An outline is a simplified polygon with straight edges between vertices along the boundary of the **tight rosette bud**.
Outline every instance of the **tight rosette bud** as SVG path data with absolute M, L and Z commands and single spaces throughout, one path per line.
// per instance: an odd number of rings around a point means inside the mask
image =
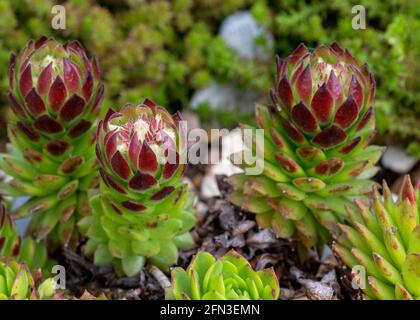
M 110 110 L 98 127 L 96 152 L 101 166 L 100 171 L 101 177 L 100 194 L 92 198 L 93 216 L 82 219 L 80 225 L 89 238 L 86 248 L 86 253 L 93 254 L 96 265 L 114 262 L 117 269 L 128 275 L 133 275 L 139 272 L 148 258 L 151 263 L 163 268 L 167 268 L 178 261 L 178 249 L 191 246 L 193 242 L 189 231 L 195 223 L 195 218 L 191 208 L 193 198 L 189 195 L 187 185 L 181 181 L 186 167 L 185 127 L 180 126 L 180 114 L 172 116 L 162 107 L 147 99 L 140 105 L 125 105 L 118 113 Z
M 13 115 L 8 127 L 8 136 L 12 143 L 12 151 L 8 154 L 0 154 L 0 164 L 3 170 L 14 178 L 11 183 L 1 185 L 1 193 L 13 196 L 32 196 L 31 200 L 24 204 L 13 213 L 15 218 L 32 216 L 30 229 L 39 239 L 48 235 L 54 241 L 66 245 L 72 237 L 78 235 L 74 228 L 80 215 L 89 214 L 87 190 L 98 182 L 94 134 L 103 96 L 104 88 L 100 81 L 99 67 L 96 58 L 89 60 L 82 46 L 77 42 L 70 42 L 63 45 L 51 39 L 43 37 L 36 41 L 31 40 L 17 56 L 11 55 L 8 71 L 10 89 L 8 96 Z
M 55 285 L 53 279 L 49 278 L 40 284 L 39 283 L 41 278 L 39 272 L 33 277 L 25 263 L 20 264 L 13 260 L 4 258 L 0 258 L 0 300 L 38 300 L 51 298 L 55 292 Z
M 4 205 L 0 202 L 0 257 L 8 257 L 16 259 L 19 262 L 25 262 L 32 271 L 45 266 L 47 261 L 47 251 L 44 242 L 38 242 L 31 237 L 27 236 L 22 238 L 19 234 L 19 232 L 7 211 Z
M 382 148 L 375 146 L 367 146 L 374 133 L 374 98 L 375 82 L 366 64 L 361 67 L 348 50 L 334 44 L 329 47 L 321 46 L 311 52 L 302 44 L 286 59 L 277 58 L 277 78 L 275 87 L 271 94 L 273 105 L 268 108 L 263 106 L 256 106 L 256 121 L 259 128 L 264 130 L 263 143 L 258 142 L 257 135 L 245 142 L 247 146 L 245 153 L 257 154 L 257 160 L 252 164 L 243 163 L 242 168 L 254 167 L 257 162 L 263 174 L 257 175 L 238 174 L 230 177 L 229 181 L 235 190 L 230 197 L 231 201 L 245 210 L 256 214 L 256 219 L 261 227 L 272 227 L 279 237 L 286 238 L 296 235 L 308 247 L 330 238 L 326 229 L 333 233 L 338 233 L 337 223 L 344 220 L 347 215 L 344 205 L 354 206 L 348 197 L 362 196 L 371 190 L 373 182 L 366 179 L 376 172 L 374 166 L 382 153 Z M 255 128 L 243 126 L 246 129 L 255 130 Z
M 278 279 L 272 268 L 258 271 L 254 271 L 248 261 L 239 254 L 234 251 L 230 251 L 226 255 L 219 259 L 217 259 L 207 252 L 199 252 L 186 270 L 176 266 L 172 271 L 171 280 L 171 287 L 166 289 L 166 300 L 277 300 L 280 292 Z
M 357 201 L 357 211 L 353 212 L 348 208 L 351 219 L 349 224 L 339 226 L 341 233 L 337 238 L 334 246 L 334 250 L 350 268 L 357 267 L 352 270 L 354 280 L 370 299 L 393 300 L 405 300 L 420 299 L 420 196 L 420 181 L 415 189 L 407 175 L 401 188 L 398 201 L 394 202 L 392 195 L 386 183 L 383 184 L 383 200 L 375 189 L 372 194 L 371 208 L 366 207 L 362 202 Z M 361 272 L 357 272 L 353 270 L 364 270 Z

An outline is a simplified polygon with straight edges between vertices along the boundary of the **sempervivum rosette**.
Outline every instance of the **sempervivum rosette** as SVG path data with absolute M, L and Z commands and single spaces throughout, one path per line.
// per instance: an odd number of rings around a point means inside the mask
M 36 41 L 31 40 L 17 56 L 12 54 L 9 65 L 9 74 L 10 90 L 8 94 L 10 104 L 13 114 L 8 126 L 8 135 L 12 143 L 10 154 L 0 154 L 0 164 L 3 170 L 15 178 L 10 182 L 1 186 L 1 193 L 13 196 L 31 196 L 30 200 L 15 211 L 15 218 L 19 217 L 32 216 L 30 230 L 39 238 L 49 235 L 56 243 L 67 244 L 72 237 L 77 235 L 75 228 L 79 216 L 90 213 L 86 191 L 97 183 L 97 162 L 95 154 L 95 124 L 98 116 L 103 95 L 103 86 L 100 82 L 100 73 L 96 58 L 89 60 L 82 46 L 77 42 L 70 42 L 63 45 L 51 39 L 43 37 Z
M 231 195 L 231 201 L 245 210 L 255 213 L 260 227 L 272 227 L 278 236 L 287 238 L 296 234 L 306 246 L 315 245 L 320 239 L 328 237 L 325 227 L 332 232 L 338 232 L 337 223 L 347 215 L 344 205 L 354 206 L 348 197 L 363 195 L 371 190 L 372 182 L 365 179 L 375 172 L 374 166 L 382 152 L 382 148 L 374 146 L 367 146 L 374 133 L 374 78 L 366 65 L 360 65 L 348 50 L 334 44 L 330 47 L 321 46 L 311 52 L 302 44 L 286 59 L 277 58 L 277 78 L 276 85 L 272 92 L 273 105 L 269 108 L 261 106 L 256 106 L 256 120 L 259 128 L 264 130 L 263 144 L 254 139 L 249 143 L 247 152 L 263 151 L 259 159 L 262 172 L 260 176 L 241 174 L 231 176 L 230 181 L 235 190 Z M 244 163 L 244 167 L 256 165 Z
M 195 223 L 195 218 L 191 209 L 192 199 L 182 179 L 186 164 L 182 159 L 186 157 L 185 142 L 185 127 L 179 126 L 180 114 L 171 115 L 162 107 L 157 105 L 152 101 L 147 99 L 140 105 L 125 105 L 119 112 L 109 111 L 104 120 L 100 122 L 97 135 L 97 154 L 101 167 L 100 171 L 101 175 L 100 194 L 92 198 L 93 216 L 84 218 L 80 223 L 89 238 L 86 247 L 86 252 L 94 255 L 95 264 L 114 263 L 118 271 L 133 275 L 139 272 L 147 259 L 158 267 L 167 268 L 178 261 L 178 249 L 192 245 L 192 238 L 188 232 Z
M 234 251 L 230 251 L 218 260 L 207 252 L 199 252 L 194 258 L 186 270 L 179 267 L 172 269 L 171 280 L 171 287 L 166 289 L 165 296 L 166 300 L 274 300 L 278 299 L 280 291 L 278 279 L 273 269 L 267 269 L 256 271 L 253 270 L 249 262 L 242 256 Z
M 358 273 L 353 271 L 353 275 L 367 296 L 372 299 L 391 300 L 405 300 L 420 299 L 420 195 L 420 180 L 414 189 L 409 176 L 406 176 L 401 187 L 398 200 L 394 202 L 392 195 L 386 183 L 383 184 L 383 200 L 375 189 L 372 195 L 371 208 L 366 207 L 363 203 L 357 201 L 358 211 L 348 211 L 351 218 L 347 225 L 340 225 L 341 233 L 337 238 L 337 242 L 334 246 L 334 250 L 350 268 L 358 266 L 354 271 L 360 271 L 362 266 L 365 272 Z M 367 279 L 362 278 L 367 275 Z
M 30 236 L 22 237 L 19 235 L 19 231 L 12 220 L 3 203 L 0 203 L 0 257 L 8 257 L 16 259 L 19 262 L 25 262 L 31 270 L 35 270 L 44 267 L 47 261 L 47 251 L 44 242 L 38 242 Z
M 25 263 L 17 263 L 15 260 L 6 258 L 0 258 L 0 300 L 40 300 L 52 298 L 55 292 L 55 283 L 53 279 L 49 278 L 40 283 L 41 277 L 41 273 L 37 272 L 33 275 L 32 275 Z

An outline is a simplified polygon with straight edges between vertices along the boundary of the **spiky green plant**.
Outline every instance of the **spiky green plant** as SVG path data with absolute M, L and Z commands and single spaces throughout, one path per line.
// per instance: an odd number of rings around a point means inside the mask
M 19 262 L 25 262 L 32 271 L 44 267 L 47 261 L 47 251 L 44 243 L 36 241 L 32 237 L 28 236 L 22 238 L 19 234 L 19 232 L 2 202 L 0 204 L 0 257 L 9 257 L 14 258 Z
M 38 283 L 40 279 L 40 274 L 34 275 L 33 277 L 25 263 L 20 264 L 11 259 L 1 258 L 0 261 L 0 300 L 38 300 L 51 298 L 55 292 L 55 287 L 53 279 L 49 278 L 40 284 Z
M 82 46 L 77 42 L 70 42 L 63 45 L 49 38 L 42 37 L 36 41 L 30 41 L 27 45 L 17 56 L 11 55 L 8 71 L 10 89 L 8 94 L 10 106 L 13 113 L 8 125 L 8 136 L 12 143 L 9 154 L 0 154 L 0 165 L 5 172 L 14 177 L 11 182 L 1 185 L 1 193 L 13 196 L 31 196 L 31 199 L 13 212 L 14 218 L 32 216 L 30 230 L 40 239 L 46 236 L 58 243 L 68 244 L 72 237 L 78 237 L 75 227 L 79 216 L 89 214 L 90 210 L 87 198 L 87 190 L 97 184 L 97 161 L 94 149 L 95 124 L 100 110 L 104 87 L 100 82 L 100 74 L 97 58 L 89 60 Z
M 93 215 L 80 220 L 80 225 L 89 239 L 86 245 L 86 253 L 94 255 L 94 262 L 99 265 L 113 262 L 117 270 L 133 276 L 141 270 L 147 258 L 153 264 L 166 269 L 178 260 L 178 249 L 191 246 L 193 242 L 189 231 L 196 221 L 191 207 L 193 199 L 189 193 L 187 185 L 181 181 L 186 167 L 186 161 L 182 161 L 186 153 L 186 127 L 180 125 L 180 114 L 170 115 L 163 107 L 156 105 L 153 101 L 146 99 L 141 105 L 125 105 L 118 113 L 110 110 L 98 127 L 96 152 L 100 163 L 101 182 L 100 187 L 100 194 L 95 196 L 91 200 Z
M 388 300 L 401 299 L 408 300 L 420 298 L 420 180 L 415 189 L 411 183 L 410 176 L 406 176 L 400 190 L 398 201 L 394 202 L 390 190 L 384 181 L 383 186 L 383 200 L 376 189 L 372 193 L 371 209 L 357 200 L 357 211 L 352 211 L 348 208 L 351 219 L 349 225 L 339 224 L 341 233 L 337 238 L 337 242 L 334 246 L 335 251 L 349 267 L 362 266 L 367 277 L 367 281 L 363 277 L 363 273 L 357 273 L 358 268 L 353 274 L 359 285 L 365 283 L 363 290 L 371 299 L 383 299 Z
M 253 129 L 254 137 L 243 153 L 257 155 L 257 160 L 252 163 L 243 162 L 242 167 L 258 167 L 262 169 L 262 175 L 238 174 L 230 177 L 229 181 L 235 189 L 229 198 L 233 203 L 245 210 L 256 214 L 256 219 L 261 227 L 272 227 L 278 236 L 286 238 L 296 235 L 307 246 L 313 246 L 321 239 L 328 239 L 328 233 L 323 227 L 334 233 L 338 231 L 337 223 L 343 220 L 347 215 L 344 205 L 353 206 L 349 197 L 362 195 L 370 191 L 373 183 L 365 178 L 375 173 L 374 166 L 382 153 L 382 148 L 375 146 L 367 146 L 374 133 L 375 124 L 373 107 L 375 84 L 374 79 L 366 64 L 361 66 L 347 49 L 342 49 L 337 43 L 330 46 L 321 46 L 311 52 L 302 44 L 286 59 L 277 58 L 277 78 L 275 87 L 271 93 L 273 103 L 270 107 L 256 106 L 256 121 L 259 128 L 264 130 L 263 141 L 259 143 L 255 128 L 244 126 L 244 129 Z
M 166 289 L 166 300 L 274 300 L 278 299 L 280 290 L 278 280 L 272 268 L 258 271 L 254 271 L 249 263 L 243 256 L 232 250 L 218 260 L 208 252 L 199 252 L 192 261 L 187 270 L 177 267 L 172 270 L 171 279 L 171 287 Z

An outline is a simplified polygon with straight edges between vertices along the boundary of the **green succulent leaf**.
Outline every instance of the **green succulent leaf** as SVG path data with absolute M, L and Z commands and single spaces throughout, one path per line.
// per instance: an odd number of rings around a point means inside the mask
M 234 251 L 231 251 L 219 259 L 217 259 L 209 253 L 201 251 L 195 256 L 188 267 L 186 271 L 178 267 L 171 271 L 171 288 L 166 291 L 166 299 L 185 300 L 239 300 L 243 299 L 250 300 L 277 300 L 280 291 L 277 277 L 272 269 L 267 269 L 256 272 L 252 269 L 248 261 L 243 257 Z

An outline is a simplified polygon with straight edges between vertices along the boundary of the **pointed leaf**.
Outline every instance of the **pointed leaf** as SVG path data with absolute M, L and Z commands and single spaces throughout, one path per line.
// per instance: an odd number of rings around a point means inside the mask
M 64 83 L 60 77 L 61 76 L 57 76 L 52 85 L 49 92 L 49 102 L 53 110 L 57 112 L 58 111 L 65 100 L 67 95 L 67 91 L 65 86 Z
M 60 118 L 64 121 L 69 122 L 74 119 L 78 116 L 84 111 L 85 107 L 85 102 L 81 97 L 76 94 L 73 94 L 67 101 L 61 109 L 60 112 Z
M 46 109 L 43 101 L 36 91 L 33 87 L 26 96 L 25 101 L 27 105 L 30 112 L 35 116 L 36 116 L 44 112 Z

